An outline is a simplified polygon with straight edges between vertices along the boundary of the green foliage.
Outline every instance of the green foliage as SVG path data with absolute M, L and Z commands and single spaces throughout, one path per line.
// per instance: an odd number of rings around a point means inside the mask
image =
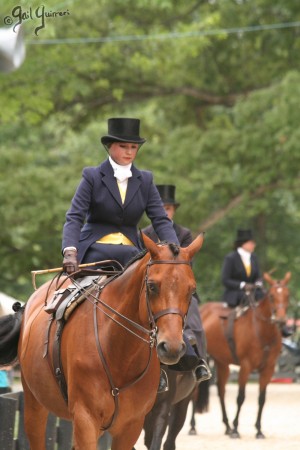
M 300 99 L 299 27 L 290 27 L 259 30 L 252 28 L 299 21 L 300 9 L 297 1 L 245 0 L 210 1 L 156 0 L 107 0 L 79 2 L 72 0 L 59 3 L 48 1 L 46 10 L 69 10 L 70 14 L 62 18 L 49 18 L 37 37 L 34 32 L 38 19 L 24 21 L 27 51 L 26 60 L 19 70 L 8 74 L 0 73 L 0 146 L 1 156 L 0 203 L 1 225 L 0 246 L 1 290 L 25 300 L 32 290 L 30 270 L 54 267 L 61 265 L 61 234 L 66 212 L 84 166 L 97 164 L 107 156 L 99 141 L 100 136 L 106 133 L 106 119 L 112 116 L 140 117 L 142 122 L 141 134 L 148 139 L 140 151 L 136 163 L 138 167 L 154 171 L 155 183 L 175 183 L 180 206 L 175 221 L 191 228 L 195 235 L 200 231 L 207 231 L 203 249 L 196 258 L 194 268 L 202 301 L 220 299 L 222 292 L 220 273 L 223 257 L 230 251 L 237 227 L 252 226 L 257 237 L 257 251 L 264 271 L 275 268 L 274 276 L 283 277 L 286 271 L 292 270 L 292 310 L 296 309 L 300 291 L 297 282 L 299 275 L 299 155 L 298 146 L 300 135 L 298 124 Z M 3 7 L 4 15 L 8 14 L 16 4 L 8 0 Z M 99 42 L 83 42 L 88 39 L 103 39 Z M 58 39 L 55 45 L 48 44 L 52 39 Z M 145 216 L 140 226 L 149 223 Z M 36 7 L 41 3 L 33 1 L 31 6 Z M 65 41 L 82 38 L 82 42 Z M 24 9 L 28 3 L 20 2 Z

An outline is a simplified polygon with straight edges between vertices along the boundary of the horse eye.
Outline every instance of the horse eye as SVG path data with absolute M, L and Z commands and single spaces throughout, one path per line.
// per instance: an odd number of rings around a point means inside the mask
M 157 284 L 153 282 L 149 282 L 147 286 L 148 288 L 149 293 L 154 294 L 158 294 L 158 289 Z
M 190 288 L 188 294 L 190 298 L 194 295 L 196 294 L 196 288 Z

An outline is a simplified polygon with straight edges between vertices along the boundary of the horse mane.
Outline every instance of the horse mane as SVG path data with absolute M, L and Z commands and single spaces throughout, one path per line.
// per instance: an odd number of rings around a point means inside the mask
M 177 244 L 173 243 L 169 243 L 169 249 L 170 249 L 172 253 L 175 257 L 179 255 L 180 249 L 180 248 Z
M 180 252 L 180 246 L 174 243 L 169 243 L 166 241 L 161 241 L 159 244 L 159 245 L 168 246 L 170 250 L 174 257 L 178 256 Z
M 148 251 L 149 250 L 145 249 L 143 250 L 134 256 L 128 261 L 124 267 L 124 271 L 131 265 L 136 261 L 142 259 Z

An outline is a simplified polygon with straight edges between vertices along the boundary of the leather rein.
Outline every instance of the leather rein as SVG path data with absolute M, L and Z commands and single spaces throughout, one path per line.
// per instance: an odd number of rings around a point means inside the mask
M 184 328 L 184 324 L 186 316 L 179 308 L 167 308 L 154 314 L 151 309 L 149 297 L 148 278 L 150 267 L 157 264 L 185 264 L 191 266 L 191 261 L 162 260 L 154 261 L 150 259 L 147 264 L 145 277 L 141 287 L 140 296 L 145 285 L 146 287 L 146 304 L 148 313 L 148 317 L 150 329 L 146 328 L 123 315 L 102 300 L 100 298 L 102 287 L 97 285 L 98 295 L 90 293 L 90 295 L 95 300 L 91 301 L 88 297 L 87 300 L 94 304 L 93 312 L 94 324 L 94 330 L 96 341 L 97 350 L 108 378 L 111 388 L 111 393 L 114 399 L 115 409 L 111 421 L 108 426 L 102 428 L 102 430 L 108 430 L 115 422 L 119 409 L 119 393 L 134 385 L 144 377 L 148 370 L 152 356 L 154 346 L 156 346 L 157 340 L 157 333 L 158 329 L 156 325 L 157 320 L 164 315 L 173 314 L 177 314 L 181 316 Z M 133 380 L 121 387 L 117 387 L 113 380 L 111 372 L 105 358 L 101 345 L 98 331 L 98 327 L 97 308 L 118 325 L 122 327 L 142 341 L 148 344 L 150 349 L 147 364 L 143 371 Z M 110 314 L 102 309 L 99 304 L 129 324 L 138 331 L 144 333 L 148 338 L 148 339 L 141 336 L 110 315 Z

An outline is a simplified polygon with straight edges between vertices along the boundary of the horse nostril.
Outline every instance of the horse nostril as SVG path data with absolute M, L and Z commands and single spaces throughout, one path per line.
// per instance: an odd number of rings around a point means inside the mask
M 182 346 L 182 348 L 180 353 L 181 353 L 182 356 L 185 352 L 186 350 L 186 345 L 183 341 Z
M 163 354 L 166 354 L 168 351 L 168 347 L 166 342 L 163 341 L 161 342 L 157 345 L 157 351 Z
M 184 354 L 186 350 L 186 344 L 183 342 L 179 342 L 178 345 L 173 348 L 168 341 L 162 341 L 157 344 L 157 353 L 160 360 L 162 362 L 166 364 L 174 364 L 178 362 L 179 360 Z

